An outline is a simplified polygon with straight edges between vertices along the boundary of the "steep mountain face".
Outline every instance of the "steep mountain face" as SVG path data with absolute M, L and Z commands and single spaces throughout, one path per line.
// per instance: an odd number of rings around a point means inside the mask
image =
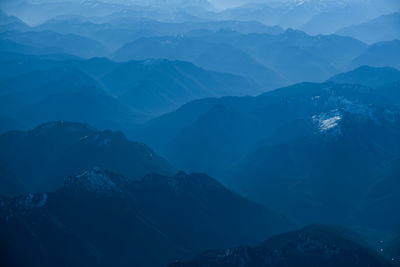
M 400 69 L 400 52 L 399 54 L 400 48 L 400 40 L 393 40 L 395 41 L 384 42 L 380 42 L 372 45 L 364 52 L 359 56 L 352 60 L 349 67 L 355 67 L 363 65 L 367 65 L 375 67 L 392 67 Z
M 304 223 L 315 222 L 331 222 L 347 224 L 357 224 L 364 221 L 354 218 L 354 214 L 365 194 L 377 180 L 382 170 L 386 168 L 391 159 L 399 154 L 400 145 L 398 141 L 400 126 L 398 116 L 397 123 L 392 124 L 393 116 L 374 112 L 371 118 L 364 118 L 359 114 L 339 113 L 323 114 L 313 118 L 320 134 L 294 140 L 285 144 L 273 145 L 260 148 L 249 156 L 235 169 L 236 177 L 233 183 L 234 188 L 260 202 L 290 214 L 299 221 Z M 373 213 L 368 213 L 365 217 L 374 218 Z
M 207 252 L 199 256 L 192 260 L 182 262 L 178 262 L 170 265 L 175 267 L 194 266 L 213 266 L 217 267 L 230 266 L 243 266 L 247 267 L 258 266 L 362 266 L 391 266 L 390 262 L 373 250 L 365 245 L 356 237 L 350 231 L 337 227 L 318 225 L 312 225 L 293 232 L 272 237 L 260 245 L 255 247 L 241 247 L 229 249 L 212 251 Z
M 187 62 L 158 59 L 159 60 L 132 61 L 121 64 L 111 72 L 104 76 L 102 80 L 110 93 L 116 96 L 122 102 L 138 110 L 152 114 L 160 114 L 164 112 L 170 111 L 192 100 L 208 97 L 219 97 L 229 95 L 252 95 L 261 92 L 260 88 L 252 82 L 239 76 L 207 71 Z
M 71 34 L 65 35 L 49 31 L 36 32 L 32 31 L 21 32 L 17 31 L 8 31 L 0 34 L 0 39 L 12 41 L 19 44 L 35 47 L 38 51 L 42 51 L 42 54 L 57 53 L 64 53 L 87 58 L 97 56 L 105 56 L 108 52 L 106 48 L 99 42 L 80 36 Z
M 184 170 L 207 172 L 221 179 L 227 184 L 251 198 L 277 209 L 287 212 L 303 223 L 318 222 L 354 222 L 353 215 L 364 195 L 377 180 L 380 172 L 385 170 L 388 163 L 400 154 L 400 118 L 397 107 L 371 89 L 360 85 L 351 85 L 327 83 L 321 84 L 304 83 L 266 93 L 257 97 L 211 99 L 193 102 L 172 113 L 153 121 L 142 132 L 142 140 L 154 146 L 176 166 Z M 145 134 L 166 128 L 166 124 L 172 126 L 163 132 L 163 137 Z M 342 197 L 337 197 L 338 191 Z
M 350 26 L 337 31 L 337 34 L 346 36 L 350 36 L 360 40 L 366 43 L 373 43 L 387 41 L 391 41 L 396 39 L 400 39 L 400 27 L 397 25 L 400 25 L 400 12 L 396 12 L 390 14 L 384 15 L 365 23 Z
M 156 175 L 146 176 L 143 180 L 137 181 L 99 169 L 93 169 L 66 179 L 64 187 L 55 193 L 41 194 L 31 194 L 15 198 L 1 198 L 0 215 L 0 234 L 5 251 L 10 252 L 0 261 L 14 264 L 36 266 L 61 266 L 93 264 L 97 266 L 127 266 L 131 265 L 144 266 L 161 266 L 180 258 L 192 257 L 206 249 L 245 244 L 253 244 L 272 234 L 285 231 L 292 226 L 286 219 L 229 191 L 213 179 L 201 174 L 188 174 L 181 173 L 171 177 Z M 25 257 L 17 257 L 23 250 Z M 54 246 L 56 241 L 61 246 Z
M 389 86 L 389 85 L 400 81 L 400 71 L 396 69 L 388 67 L 381 67 L 381 68 L 366 66 L 361 66 L 349 72 L 342 73 L 335 76 L 328 80 L 337 83 L 358 84 L 374 88 L 377 88 L 385 86 Z M 377 93 L 381 92 L 377 89 Z
M 106 168 L 124 174 L 131 178 L 137 179 L 148 173 L 156 172 L 163 174 L 170 174 L 174 170 L 165 160 L 156 155 L 153 151 L 143 144 L 128 141 L 122 133 L 107 131 L 100 131 L 83 124 L 60 121 L 43 124 L 28 132 L 8 132 L 0 136 L 0 145 L 1 149 L 0 164 L 6 167 L 8 171 L 24 184 L 26 188 L 21 188 L 18 192 L 31 192 L 55 190 L 61 186 L 65 177 L 95 166 Z
M 193 102 L 172 113 L 168 114 L 149 123 L 140 135 L 139 139 L 154 146 L 174 162 L 180 168 L 217 174 L 229 164 L 233 164 L 258 146 L 265 140 L 275 144 L 293 139 L 300 131 L 304 130 L 304 134 L 296 137 L 300 137 L 314 131 L 315 127 L 312 116 L 326 113 L 328 117 L 335 109 L 356 109 L 361 102 L 361 107 L 367 107 L 368 105 L 391 106 L 389 102 L 380 98 L 370 88 L 354 85 L 339 85 L 331 83 L 319 84 L 304 83 L 270 92 L 257 97 L 246 97 L 240 98 L 230 97 L 219 99 L 209 99 Z M 150 133 L 157 129 L 165 129 L 163 136 L 155 136 Z M 293 127 L 295 131 L 286 129 L 295 123 L 306 125 L 303 127 Z M 306 130 L 308 124 L 310 131 Z M 171 125 L 167 130 L 166 125 Z
M 354 91 L 350 90 L 351 86 L 343 86 L 344 91 L 340 91 L 340 86 L 326 95 L 320 91 L 317 102 L 321 109 L 313 110 L 314 114 L 302 117 L 307 122 L 290 127 L 291 123 L 283 129 L 290 129 L 294 132 L 290 139 L 282 140 L 281 134 L 279 130 L 270 138 L 266 138 L 263 145 L 259 144 L 257 149 L 231 172 L 236 174 L 238 184 L 232 185 L 238 190 L 263 203 L 274 203 L 275 207 L 290 213 L 298 220 L 306 223 L 311 221 L 316 222 L 354 223 L 353 215 L 364 195 L 377 180 L 380 173 L 385 170 L 389 162 L 399 154 L 400 144 L 398 140 L 400 132 L 399 110 L 389 104 L 375 102 L 373 94 L 368 95 L 368 89 L 360 87 Z M 300 92 L 289 87 L 282 92 L 276 91 L 280 95 L 286 90 L 285 95 L 291 94 L 298 97 Z M 280 137 L 281 144 L 275 142 L 276 136 Z M 275 192 L 282 192 L 282 187 L 286 193 L 279 195 Z M 363 91 L 367 90 L 364 95 L 358 93 Z M 228 177 L 229 181 L 236 180 Z M 340 198 L 336 195 L 340 192 Z

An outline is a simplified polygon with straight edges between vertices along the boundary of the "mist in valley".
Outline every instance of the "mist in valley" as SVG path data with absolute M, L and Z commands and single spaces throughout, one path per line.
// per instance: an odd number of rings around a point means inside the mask
M 400 266 L 400 72 L 400 2 L 396 0 L 185 0 L 1 0 L 0 7 L 0 232 L 0 266 L 360 266 Z

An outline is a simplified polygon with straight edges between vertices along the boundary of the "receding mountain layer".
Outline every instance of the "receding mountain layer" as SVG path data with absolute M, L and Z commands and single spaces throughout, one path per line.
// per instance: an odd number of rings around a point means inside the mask
M 121 132 L 101 131 L 84 124 L 60 121 L 43 124 L 28 132 L 16 131 L 8 132 L 0 135 L 0 164 L 12 175 L 25 185 L 21 188 L 10 190 L 15 193 L 52 191 L 62 186 L 65 176 L 76 174 L 88 168 L 97 167 L 105 168 L 122 174 L 134 179 L 138 179 L 149 173 L 171 174 L 174 169 L 162 158 L 157 155 L 145 145 L 127 140 Z

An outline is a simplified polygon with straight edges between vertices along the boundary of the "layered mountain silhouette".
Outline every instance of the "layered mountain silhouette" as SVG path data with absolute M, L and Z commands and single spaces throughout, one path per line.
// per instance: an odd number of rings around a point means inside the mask
M 385 0 L 378 2 L 371 0 L 361 1 L 355 0 L 333 1 L 308 0 L 302 1 L 293 0 L 285 1 L 230 1 L 216 0 L 219 2 L 224 2 L 229 6 L 233 5 L 234 7 L 222 10 L 217 17 L 221 17 L 226 19 L 247 20 L 256 20 L 268 25 L 279 25 L 285 28 L 291 27 L 305 30 L 313 34 L 330 33 L 348 25 L 360 23 L 391 12 L 399 11 L 399 6 L 397 0 Z
M 150 117 L 172 110 L 189 101 L 206 97 L 218 97 L 228 95 L 239 95 L 256 94 L 260 92 L 260 88 L 248 79 L 238 76 L 203 70 L 190 63 L 177 61 L 158 60 L 133 61 L 122 63 L 117 63 L 104 58 L 96 58 L 85 60 L 69 58 L 63 55 L 41 56 L 24 55 L 4 52 L 0 64 L 6 70 L 0 75 L 1 91 L 1 104 L 0 113 L 4 117 L 16 120 L 29 127 L 48 121 L 57 120 L 67 120 L 88 123 L 101 128 L 116 128 L 131 123 L 142 122 Z
M 62 186 L 65 177 L 82 171 L 88 168 L 97 167 L 105 168 L 122 174 L 133 179 L 138 179 L 149 173 L 171 174 L 174 169 L 162 158 L 157 155 L 146 145 L 129 141 L 121 132 L 101 131 L 80 123 L 59 121 L 44 124 L 26 132 L 19 131 L 7 132 L 0 136 L 0 145 L 1 149 L 0 164 L 5 170 L 5 183 L 10 180 L 9 176 L 13 175 L 17 181 L 21 181 L 24 187 L 12 190 L 3 189 L 6 191 L 20 193 L 27 192 L 52 191 Z
M 377 67 L 392 67 L 400 69 L 399 58 L 400 44 L 400 40 L 392 40 L 394 41 L 380 42 L 372 45 L 365 51 L 359 56 L 352 60 L 349 67 L 354 67 L 362 65 L 367 65 Z
M 21 32 L 17 31 L 7 31 L 0 34 L 0 40 L 6 40 L 36 48 L 37 53 L 45 54 L 56 53 L 61 53 L 70 54 L 81 57 L 105 56 L 108 52 L 106 48 L 99 42 L 77 35 L 70 34 L 68 35 L 64 35 L 49 31 L 36 32 L 32 31 Z
M 54 193 L 31 194 L 14 198 L 2 198 L 0 210 L 0 231 L 2 251 L 7 252 L 1 260 L 2 264 L 41 266 L 85 266 L 89 265 L 104 266 L 126 266 L 130 265 L 151 266 L 161 266 L 183 257 L 192 257 L 205 249 L 256 243 L 269 236 L 286 231 L 292 227 L 287 219 L 231 192 L 213 179 L 205 175 L 180 173 L 174 176 L 149 175 L 138 181 L 95 168 L 66 179 L 63 188 Z M 20 253 L 24 253 L 24 257 L 19 257 Z M 55 242 L 60 245 L 54 247 Z
M 366 43 L 373 43 L 385 41 L 391 41 L 396 39 L 400 39 L 400 30 L 398 26 L 400 23 L 400 12 L 396 12 L 390 14 L 384 15 L 365 23 L 349 26 L 338 31 L 337 30 L 337 34 L 342 35 L 351 36 Z
M 189 266 L 397 266 L 400 262 L 399 170 L 400 162 L 400 79 L 399 0 L 55 0 L 1 0 L 0 20 L 0 266 Z
M 191 19 L 187 20 L 172 22 L 165 22 L 158 20 L 142 18 L 138 17 L 134 12 L 120 12 L 114 14 L 99 21 L 91 22 L 90 20 L 80 17 L 59 17 L 51 19 L 40 25 L 33 28 L 35 30 L 46 30 L 58 32 L 65 34 L 75 34 L 99 41 L 111 49 L 115 50 L 127 43 L 131 42 L 144 37 L 185 35 L 195 32 L 217 32 L 221 30 L 230 30 L 245 34 L 251 33 L 278 34 L 284 31 L 278 26 L 266 26 L 263 24 L 255 21 L 213 20 L 195 20 Z
M 389 101 L 377 96 L 373 89 L 357 85 L 339 85 L 331 83 L 316 84 L 304 83 L 272 91 L 256 97 L 245 97 L 241 98 L 229 97 L 218 99 L 206 99 L 192 102 L 173 112 L 160 117 L 148 123 L 143 134 L 143 140 L 147 143 L 154 144 L 157 150 L 165 152 L 183 168 L 193 168 L 199 171 L 211 171 L 205 167 L 209 163 L 223 168 L 220 161 L 228 157 L 230 162 L 234 161 L 246 154 L 255 146 L 272 135 L 278 136 L 283 133 L 280 139 L 273 141 L 278 143 L 284 140 L 284 136 L 290 136 L 291 132 L 283 127 L 300 120 L 312 122 L 312 116 L 323 113 L 327 113 L 339 108 L 345 108 L 357 107 L 359 103 L 363 103 L 367 106 L 371 104 L 396 109 Z M 166 128 L 163 136 L 153 138 L 151 132 L 162 127 Z M 184 151 L 196 152 L 189 157 Z M 217 161 L 213 159 L 207 160 L 210 155 L 214 155 Z M 351 102 L 346 103 L 345 98 Z M 168 130 L 165 125 L 169 125 Z M 219 147 L 218 151 L 214 150 Z
M 131 18 L 127 9 L 127 14 L 121 11 L 113 17 L 94 22 L 90 19 L 78 16 L 63 16 L 52 19 L 42 24 L 24 31 L 16 31 L 12 28 L 8 31 L 0 34 L 4 51 L 35 54 L 66 53 L 81 57 L 102 56 L 110 54 L 109 51 L 114 51 L 113 58 L 121 61 L 125 61 L 134 59 L 141 60 L 152 58 L 164 58 L 172 60 L 189 61 L 204 68 L 244 76 L 253 80 L 266 91 L 295 82 L 309 81 L 320 82 L 341 71 L 345 70 L 347 66 L 356 67 L 367 63 L 355 59 L 363 53 L 367 48 L 365 44 L 353 38 L 335 35 L 326 35 L 310 36 L 303 32 L 289 29 L 285 31 L 278 27 L 268 27 L 256 22 L 230 21 L 207 21 L 170 23 L 140 18 Z
M 260 68 L 260 63 L 283 77 L 289 82 L 308 81 L 320 81 L 336 73 L 347 65 L 349 61 L 358 56 L 368 47 L 359 41 L 352 38 L 333 35 L 309 36 L 303 32 L 290 29 L 282 33 L 273 35 L 263 34 L 240 34 L 229 31 L 221 31 L 216 33 L 196 34 L 192 36 L 156 37 L 142 38 L 125 45 L 115 52 L 114 58 L 121 60 L 154 58 L 155 57 L 191 61 L 206 67 L 211 67 L 207 62 L 216 62 L 215 53 L 209 53 L 216 47 L 222 52 L 218 55 L 232 62 L 236 69 L 234 69 L 220 60 L 212 67 L 225 72 L 232 72 L 246 75 L 246 65 L 254 69 Z M 255 77 L 256 73 L 250 76 L 261 83 L 262 79 Z M 222 44 L 230 49 L 219 48 Z M 232 48 L 239 52 L 232 53 Z M 280 82 L 275 78 L 274 83 Z M 243 66 L 239 62 L 245 62 Z
M 388 67 L 378 67 L 362 66 L 349 72 L 339 74 L 333 77 L 329 80 L 336 83 L 359 84 L 363 85 L 368 86 L 375 89 L 375 93 L 383 96 L 392 101 L 392 102 L 400 107 L 400 71 L 396 69 Z
M 392 116 L 375 120 L 358 115 L 333 113 L 329 115 L 316 118 L 319 130 L 323 134 L 294 140 L 290 142 L 261 148 L 246 158 L 235 170 L 237 183 L 234 187 L 247 195 L 264 204 L 275 203 L 272 207 L 291 214 L 298 220 L 306 223 L 310 220 L 316 222 L 332 222 L 344 224 L 357 224 L 359 220 L 352 215 L 357 210 L 360 201 L 372 185 L 378 181 L 380 173 L 392 159 L 399 153 L 398 132 L 400 128 L 398 122 L 394 124 L 390 123 Z M 371 218 L 375 217 L 379 214 L 371 212 L 365 216 Z M 336 195 L 340 191 L 340 198 Z M 377 112 L 374 116 L 380 116 Z
M 350 223 L 357 205 L 372 184 L 377 181 L 379 172 L 385 169 L 387 164 L 400 153 L 400 119 L 398 109 L 392 102 L 368 87 L 357 85 L 327 83 L 319 84 L 304 83 L 266 93 L 257 97 L 210 99 L 196 101 L 185 106 L 175 112 L 162 116 L 148 124 L 141 134 L 144 141 L 153 146 L 170 160 L 175 166 L 190 171 L 199 171 L 209 173 L 251 198 L 291 214 L 304 223 L 315 222 L 325 222 Z M 164 129 L 162 138 L 150 133 Z M 341 192 L 341 198 L 337 198 L 337 192 Z
M 247 267 L 258 266 L 347 266 L 391 266 L 391 263 L 371 248 L 365 245 L 355 234 L 348 230 L 338 227 L 319 225 L 312 225 L 293 232 L 272 237 L 256 247 L 240 247 L 206 252 L 191 260 L 176 263 L 169 265 L 174 267 L 187 266 L 214 266 L 218 267 L 229 266 L 243 266 Z
M 21 122 L 29 127 L 48 121 L 55 120 L 70 120 L 93 124 L 100 127 L 110 126 L 112 124 L 125 121 L 134 121 L 145 115 L 136 112 L 126 105 L 124 105 L 106 92 L 98 82 L 93 78 L 77 68 L 64 66 L 58 62 L 54 65 L 60 65 L 52 68 L 40 70 L 41 61 L 39 59 L 38 64 L 38 70 L 30 71 L 2 81 L 0 93 L 1 97 L 1 114 Z M 22 61 L 17 60 L 13 62 L 3 61 L 3 65 L 17 64 Z M 27 69 L 31 68 L 32 61 L 26 60 Z M 22 68 L 20 63 L 16 68 Z
M 7 14 L 0 10 L 0 32 L 7 31 L 16 30 L 21 31 L 26 30 L 30 27 L 28 25 L 18 18 L 14 16 L 8 16 Z
M 378 68 L 380 67 L 361 66 L 349 72 L 342 73 L 335 76 L 328 80 L 337 83 L 358 84 L 374 88 L 377 88 L 390 85 L 400 81 L 400 71 L 394 68 L 388 67 L 384 67 Z M 376 91 L 379 93 L 379 90 Z
M 117 96 L 120 101 L 138 110 L 144 111 L 153 114 L 159 114 L 176 108 L 191 100 L 209 97 L 219 97 L 229 95 L 252 95 L 260 92 L 259 87 L 250 81 L 238 76 L 207 71 L 187 62 L 158 59 L 157 60 L 132 61 L 121 64 L 111 72 L 104 76 L 102 80 L 110 93 Z

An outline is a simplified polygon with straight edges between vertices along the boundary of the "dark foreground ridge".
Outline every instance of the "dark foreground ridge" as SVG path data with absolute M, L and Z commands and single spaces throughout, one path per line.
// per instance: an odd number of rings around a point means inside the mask
M 293 227 L 287 219 L 226 189 L 214 179 L 202 174 L 189 174 L 181 173 L 170 177 L 153 174 L 137 181 L 106 171 L 94 168 L 67 179 L 63 188 L 54 193 L 40 193 L 0 199 L 0 250 L 7 256 L 0 259 L 0 266 L 128 266 L 132 264 L 136 266 L 164 266 L 178 258 L 189 258 L 208 249 L 257 243 L 266 237 L 289 230 Z
M 354 267 L 358 266 L 362 267 L 371 266 L 391 266 L 388 261 L 371 249 L 362 244 L 350 231 L 337 227 L 321 225 L 311 225 L 296 231 L 272 237 L 262 244 L 255 247 L 239 247 L 230 249 L 210 251 L 203 254 L 192 260 L 171 264 L 170 267 L 230 267 L 285 266 L 335 266 L 339 267 L 350 266 Z

